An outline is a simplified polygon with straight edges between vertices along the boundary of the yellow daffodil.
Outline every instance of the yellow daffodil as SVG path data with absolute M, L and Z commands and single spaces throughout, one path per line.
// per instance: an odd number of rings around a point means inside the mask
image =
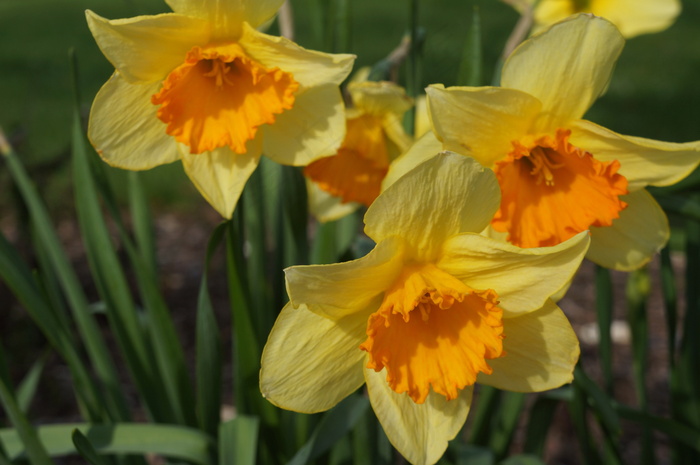
M 500 87 L 465 87 L 445 88 L 437 84 L 427 89 L 429 111 L 434 133 L 423 138 L 409 152 L 394 163 L 385 181 L 386 185 L 420 162 L 429 150 L 450 150 L 473 157 L 496 172 L 502 191 L 501 205 L 491 224 L 492 229 L 505 235 L 514 244 L 523 247 L 537 247 L 557 244 L 589 228 L 593 240 L 587 257 L 605 267 L 628 270 L 640 267 L 668 241 L 669 229 L 666 215 L 644 187 L 648 185 L 663 186 L 674 184 L 689 174 L 700 163 L 700 142 L 669 143 L 618 134 L 580 118 L 605 90 L 625 41 L 611 22 L 589 15 L 579 15 L 552 26 L 549 30 L 526 41 L 517 48 L 504 65 Z
M 366 383 L 372 407 L 393 445 L 413 464 L 431 464 L 437 461 L 466 420 L 475 382 L 520 392 L 548 390 L 569 382 L 579 354 L 578 341 L 562 311 L 549 298 L 567 284 L 585 254 L 590 239 L 585 232 L 556 247 L 524 249 L 478 234 L 487 226 L 499 204 L 499 187 L 494 175 L 472 159 L 446 151 L 417 166 L 380 195 L 365 214 L 365 231 L 377 246 L 364 258 L 340 264 L 290 267 L 285 273 L 290 302 L 282 311 L 271 332 L 263 354 L 260 384 L 264 397 L 282 408 L 309 413 L 327 410 Z
M 287 39 L 266 35 L 254 29 L 273 17 L 284 0 L 165 0 L 175 13 L 115 20 L 107 20 L 87 10 L 88 25 L 101 50 L 117 70 L 98 93 L 93 104 L 88 132 L 92 142 L 106 163 L 125 169 L 141 170 L 182 159 L 185 171 L 200 192 L 223 217 L 230 217 L 247 179 L 257 166 L 261 153 L 280 163 L 299 166 L 335 152 L 344 136 L 343 104 L 338 86 L 350 71 L 354 56 L 334 55 L 305 50 Z
M 680 0 L 538 0 L 522 0 L 518 1 L 509 1 L 520 11 L 536 3 L 534 7 L 535 31 L 578 13 L 590 13 L 607 19 L 617 26 L 623 36 L 628 38 L 642 34 L 660 32 L 671 26 L 681 11 L 681 5 Z
M 336 219 L 356 209 L 361 205 L 369 206 L 379 194 L 382 181 L 387 172 L 390 162 L 408 149 L 412 140 L 404 131 L 401 124 L 402 115 L 412 106 L 412 100 L 406 96 L 404 89 L 390 82 L 351 82 L 347 88 L 354 105 L 346 111 L 347 127 L 346 137 L 336 155 L 314 161 L 305 168 L 304 173 L 312 181 L 310 190 L 311 210 L 321 222 Z

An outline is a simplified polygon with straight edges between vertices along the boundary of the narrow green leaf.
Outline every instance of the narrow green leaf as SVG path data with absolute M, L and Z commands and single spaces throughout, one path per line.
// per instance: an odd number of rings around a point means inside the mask
M 256 465 L 256 458 L 260 421 L 258 417 L 240 415 L 235 418 L 220 425 L 219 430 L 219 464 Z
M 104 403 L 101 396 L 88 372 L 87 368 L 80 356 L 73 336 L 57 317 L 47 301 L 43 297 L 43 293 L 38 289 L 31 273 L 16 251 L 7 241 L 4 236 L 0 233 L 0 277 L 13 292 L 53 347 L 67 363 L 74 379 L 75 391 L 79 404 L 89 419 L 97 419 L 101 416 L 100 412 Z
M 619 419 L 612 405 L 612 399 L 595 384 L 578 364 L 574 371 L 574 385 L 581 388 L 583 393 L 587 396 L 591 406 L 599 416 L 602 424 L 609 434 L 616 436 L 620 435 L 621 429 Z
M 452 441 L 449 446 L 449 454 L 454 460 L 455 465 L 493 465 L 497 462 L 493 452 L 487 448 L 455 441 Z
M 670 438 L 683 444 L 700 453 L 700 430 L 695 429 L 673 420 L 652 415 L 631 407 L 616 403 L 615 408 L 619 415 L 623 418 L 666 434 Z
M 539 396 L 530 410 L 528 425 L 526 429 L 526 435 L 524 448 L 524 452 L 541 457 L 544 453 L 544 449 L 550 426 L 552 425 L 555 413 L 560 401 L 543 396 Z
M 46 361 L 47 355 L 45 354 L 38 359 L 32 366 L 18 387 L 16 393 L 18 405 L 23 412 L 27 412 L 36 393 L 37 387 Z
M 146 198 L 140 173 L 132 171 L 128 175 L 128 185 L 129 203 L 131 211 L 134 233 L 137 245 L 144 262 L 151 274 L 157 275 L 157 265 L 155 239 L 152 217 Z
M 324 415 L 309 440 L 288 463 L 288 465 L 303 465 L 316 458 L 328 450 L 341 438 L 350 431 L 361 417 L 369 405 L 368 399 L 362 396 L 353 395 L 348 397 Z
M 583 461 L 584 465 L 597 465 L 601 463 L 600 458 L 592 442 L 587 419 L 587 403 L 586 394 L 579 384 L 573 383 L 573 397 L 568 406 L 577 437 L 583 456 Z
M 153 453 L 176 459 L 188 460 L 199 465 L 212 465 L 211 456 L 214 445 L 212 438 L 199 430 L 179 426 L 155 424 L 120 423 L 109 425 L 94 425 L 83 423 L 72 423 L 37 427 L 37 431 L 39 439 L 50 456 L 55 457 L 75 454 L 76 450 L 71 438 L 74 430 L 78 429 L 89 440 L 95 451 L 103 455 L 112 454 L 142 454 Z M 15 429 L 0 429 L 0 440 L 6 447 L 8 457 L 13 460 L 28 452 Z
M 601 367 L 603 372 L 604 386 L 607 393 L 612 395 L 613 391 L 612 348 L 611 330 L 613 315 L 613 293 L 612 282 L 609 270 L 600 266 L 596 266 L 596 274 L 595 278 L 596 288 L 596 301 L 597 317 L 599 332 L 599 347 Z
M 107 395 L 105 404 L 112 418 L 126 418 L 127 412 L 126 403 L 120 390 L 114 362 L 112 361 L 98 327 L 92 315 L 79 281 L 62 248 L 49 217 L 36 190 L 15 153 L 10 151 L 4 158 L 11 174 L 29 210 L 33 228 L 42 247 L 46 249 L 53 271 L 58 277 L 69 304 L 80 334 L 86 346 L 87 352 Z M 99 410 L 93 405 L 90 410 L 94 416 Z
M 476 406 L 471 413 L 473 421 L 471 430 L 469 436 L 468 442 L 475 445 L 483 446 L 487 446 L 489 438 L 491 434 L 492 426 L 493 412 L 497 410 L 500 400 L 502 392 L 489 386 L 479 385 L 477 402 L 472 404 Z
M 211 257 L 223 240 L 227 225 L 223 222 L 214 231 L 208 245 L 203 274 L 200 286 L 197 311 L 196 336 L 196 368 L 197 390 L 197 410 L 200 428 L 214 437 L 217 433 L 220 418 L 221 402 L 222 352 L 218 326 L 212 305 L 208 289 L 208 268 Z
M 101 457 L 98 454 L 88 439 L 78 429 L 74 429 L 71 438 L 77 452 L 92 465 L 107 465 L 106 461 Z
M 17 436 L 17 440 L 22 442 L 26 447 L 26 456 L 32 465 L 51 465 L 53 463 L 40 441 L 36 432 L 17 403 L 9 378 L 3 369 L 0 375 L 0 403 L 14 428 L 13 430 Z M 10 445 L 0 435 L 0 444 L 4 445 L 9 454 Z M 0 344 L 0 357 L 3 367 L 5 358 L 3 348 Z
M 504 392 L 501 400 L 495 425 L 489 441 L 490 447 L 498 459 L 506 456 L 514 435 L 525 401 L 525 394 L 513 392 Z
M 343 52 L 347 53 L 351 50 L 352 32 L 351 9 L 352 2 L 349 0 L 333 0 L 334 6 L 333 44 L 331 52 L 336 53 Z
M 671 260 L 670 246 L 667 246 L 660 252 L 661 260 L 660 272 L 661 276 L 661 286 L 663 295 L 668 339 L 669 357 L 669 366 L 674 367 L 676 360 L 676 330 L 678 309 L 677 302 L 677 295 L 675 274 Z
M 482 63 L 481 21 L 480 14 L 478 6 L 474 5 L 471 24 L 468 31 L 467 37 L 463 51 L 458 75 L 457 84 L 463 86 L 478 86 L 482 85 L 483 68 Z
M 656 194 L 655 198 L 661 207 L 666 211 L 670 213 L 674 213 L 696 221 L 700 221 L 700 203 L 697 199 L 686 197 L 664 194 Z

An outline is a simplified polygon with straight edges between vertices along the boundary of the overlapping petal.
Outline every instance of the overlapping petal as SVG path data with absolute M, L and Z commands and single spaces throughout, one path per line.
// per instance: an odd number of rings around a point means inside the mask
M 490 168 L 497 161 L 505 157 L 512 149 L 512 142 L 521 139 L 531 127 L 542 108 L 541 103 L 535 98 L 520 90 L 491 87 L 474 88 L 460 87 L 444 88 L 438 84 L 426 88 L 429 114 L 435 135 L 443 142 L 444 149 L 471 156 L 485 166 Z
M 431 130 L 417 140 L 405 153 L 392 162 L 386 175 L 382 183 L 382 192 L 390 186 L 405 174 L 420 164 L 434 157 L 443 150 L 442 143 L 437 139 Z
M 377 242 L 393 236 L 399 236 L 405 241 L 413 259 L 421 261 L 431 261 L 437 258 L 443 244 L 449 237 L 464 232 L 480 232 L 489 223 L 500 203 L 500 190 L 493 171 L 485 169 L 474 160 L 451 152 L 444 152 L 422 164 L 402 177 L 377 198 L 365 214 L 365 233 Z M 426 182 L 434 183 L 434 188 L 425 188 Z
M 403 88 L 390 82 L 374 82 L 367 81 L 363 82 L 353 82 L 348 85 L 347 89 L 350 94 L 355 107 L 360 109 L 365 113 L 377 115 L 382 115 L 389 113 L 404 114 L 412 105 L 412 99 L 407 96 Z
M 321 222 L 327 222 L 339 219 L 355 211 L 362 205 L 355 202 L 343 202 L 341 198 L 333 195 L 319 188 L 317 184 L 307 179 L 306 185 L 309 198 L 309 207 L 313 216 Z
M 88 25 L 100 49 L 105 56 L 127 81 L 134 83 L 161 80 L 173 69 L 182 63 L 186 54 L 193 46 L 205 44 L 209 39 L 209 28 L 207 23 L 199 19 L 175 14 L 164 14 L 153 16 L 141 16 L 127 19 L 107 20 L 87 9 L 86 14 Z
M 291 304 L 286 304 L 274 325 L 262 355 L 262 367 L 260 377 L 260 388 L 264 397 L 276 405 L 299 412 L 312 413 L 329 409 L 356 390 L 364 383 L 363 368 L 366 353 L 359 349 L 359 344 L 364 340 L 367 319 L 373 309 L 357 312 L 336 320 L 331 320 L 312 312 L 304 304 L 295 309 Z
M 294 266 L 285 270 L 288 296 L 294 306 L 305 305 L 312 311 L 328 318 L 336 320 L 366 308 L 371 302 L 376 301 L 375 311 L 379 306 L 383 292 L 395 281 L 403 266 L 403 245 L 400 239 L 391 238 L 381 242 L 367 255 L 359 259 L 343 263 L 327 265 Z
M 175 140 L 166 134 L 165 125 L 156 117 L 157 107 L 152 104 L 150 98 L 160 88 L 160 83 L 136 84 L 129 84 L 119 72 L 115 72 L 99 91 L 92 105 L 88 129 L 88 137 L 104 161 L 113 166 L 134 170 L 143 170 L 178 160 L 180 156 Z
M 260 129 L 264 136 L 264 152 L 266 156 L 279 163 L 296 166 L 303 166 L 321 157 L 333 154 L 339 147 L 344 137 L 345 120 L 341 95 L 337 86 L 331 84 L 316 87 L 296 96 L 294 107 L 277 116 L 274 124 L 261 126 Z
M 306 89 L 318 86 L 332 84 L 339 85 L 347 76 L 352 68 L 355 56 L 348 54 L 331 54 L 308 50 L 283 37 L 267 35 L 245 25 L 242 37 L 239 42 L 249 56 L 268 68 L 277 67 L 292 74 L 294 78 L 301 86 L 300 93 Z
M 202 195 L 224 218 L 231 218 L 237 202 L 246 182 L 257 166 L 260 158 L 261 150 L 260 136 L 246 144 L 247 151 L 243 154 L 236 154 L 227 147 L 220 148 L 213 151 L 200 154 L 190 154 L 185 150 L 182 160 L 186 173 Z
M 570 139 L 571 143 L 593 154 L 596 159 L 606 162 L 618 160 L 621 165 L 619 172 L 627 178 L 629 191 L 638 190 L 648 185 L 663 186 L 672 185 L 689 175 L 700 163 L 700 141 L 684 143 L 670 143 L 630 136 L 621 135 L 588 121 L 582 120 L 574 122 L 571 126 L 572 132 Z
M 567 285 L 577 270 L 587 251 L 590 241 L 588 232 L 582 232 L 567 241 L 552 247 L 522 249 L 511 244 L 476 234 L 463 234 L 450 238 L 445 244 L 438 263 L 439 268 L 462 281 L 473 289 L 494 289 L 498 294 L 500 302 L 499 306 L 504 310 L 504 318 L 513 318 L 541 308 L 552 295 Z
M 608 19 L 618 27 L 622 35 L 629 38 L 640 34 L 657 32 L 668 28 L 674 21 L 682 9 L 679 0 L 614 0 L 616 1 L 597 2 L 594 14 Z
M 281 6 L 284 0 L 165 0 L 175 12 L 208 20 L 218 24 L 220 28 L 231 30 L 235 27 L 239 27 L 242 20 L 247 22 L 255 28 L 273 17 Z
M 438 461 L 446 449 L 449 441 L 457 435 L 465 422 L 470 408 L 473 389 L 470 385 L 462 390 L 456 399 L 449 401 L 442 395 L 431 392 L 423 404 L 417 404 L 406 394 L 398 394 L 391 389 L 386 381 L 386 369 L 378 373 L 371 369 L 365 369 L 364 372 L 371 404 L 392 445 L 410 462 L 415 465 L 429 465 Z
M 555 388 L 570 382 L 573 378 L 573 369 L 578 360 L 580 351 L 577 337 L 566 317 L 558 306 L 551 301 L 547 301 L 541 309 L 515 318 L 504 318 L 504 346 L 505 356 L 488 361 L 494 371 L 489 375 L 480 372 L 477 382 L 506 390 L 520 392 L 537 392 Z
M 616 62 L 624 45 L 624 40 L 615 26 L 607 20 L 590 15 L 578 15 L 554 25 L 545 32 L 535 36 L 524 42 L 513 52 L 504 65 L 501 77 L 501 86 L 524 91 L 540 100 L 544 108 L 534 132 L 550 132 L 567 124 L 571 120 L 580 119 L 593 103 L 606 89 Z
M 639 268 L 648 262 L 654 254 L 663 248 L 668 241 L 670 233 L 667 217 L 659 205 L 647 191 L 643 189 L 631 193 L 621 198 L 629 204 L 626 209 L 621 211 L 620 218 L 614 220 L 612 226 L 601 228 L 591 227 L 591 246 L 586 257 L 602 266 L 623 271 L 629 271 Z

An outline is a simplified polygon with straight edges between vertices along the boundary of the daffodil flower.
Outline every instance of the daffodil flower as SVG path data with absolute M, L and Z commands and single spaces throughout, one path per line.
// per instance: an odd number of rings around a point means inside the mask
M 258 164 L 261 153 L 282 164 L 302 166 L 318 158 L 335 152 L 344 136 L 343 104 L 338 86 L 350 71 L 354 57 L 350 55 L 333 55 L 305 50 L 287 39 L 266 35 L 254 29 L 273 17 L 284 0 L 166 0 L 174 13 L 109 21 L 87 10 L 88 25 L 100 48 L 117 70 L 97 94 L 91 111 L 88 135 L 102 158 L 112 166 L 139 171 L 180 159 L 188 176 L 207 201 L 224 217 L 230 217 L 246 181 Z
M 539 0 L 534 7 L 534 18 L 536 31 L 577 13 L 590 13 L 607 19 L 617 26 L 623 36 L 630 38 L 642 34 L 660 32 L 671 26 L 681 11 L 681 4 L 679 0 Z M 527 6 L 535 4 L 535 0 L 510 1 L 520 12 Z
M 501 87 L 456 87 L 430 86 L 427 90 L 429 111 L 434 133 L 422 139 L 393 165 L 385 181 L 386 186 L 420 161 L 431 150 L 451 150 L 474 158 L 497 174 L 502 193 L 501 205 L 491 224 L 492 230 L 507 236 L 507 240 L 522 248 L 555 245 L 589 228 L 592 240 L 588 258 L 604 267 L 627 270 L 640 267 L 665 245 L 670 234 L 666 215 L 644 187 L 648 185 L 663 186 L 674 184 L 688 175 L 700 163 L 700 142 L 669 143 L 618 134 L 581 118 L 596 99 L 605 91 L 625 41 L 614 26 L 604 19 L 585 14 L 570 18 L 527 40 L 516 49 L 503 66 Z
M 346 112 L 347 124 L 346 136 L 336 155 L 317 160 L 306 166 L 304 173 L 311 181 L 310 198 L 311 210 L 320 221 L 327 221 L 337 219 L 362 205 L 369 206 L 379 194 L 382 182 L 388 170 L 390 162 L 407 150 L 412 141 L 402 128 L 401 117 L 412 105 L 412 100 L 406 96 L 404 89 L 392 82 L 351 82 L 347 88 L 353 104 Z
M 549 299 L 571 279 L 590 244 L 585 232 L 556 247 L 524 249 L 478 234 L 488 224 L 499 205 L 500 193 L 494 174 L 469 158 L 445 151 L 415 168 L 378 196 L 365 215 L 365 232 L 377 246 L 361 259 L 339 264 L 289 267 L 285 274 L 290 303 L 283 309 L 272 330 L 263 353 L 260 385 L 262 394 L 276 406 L 307 413 L 327 410 L 366 383 L 371 405 L 393 445 L 413 464 L 434 464 L 463 425 L 469 412 L 474 382 L 514 391 L 528 392 L 552 389 L 570 381 L 579 353 L 577 338 L 562 311 Z

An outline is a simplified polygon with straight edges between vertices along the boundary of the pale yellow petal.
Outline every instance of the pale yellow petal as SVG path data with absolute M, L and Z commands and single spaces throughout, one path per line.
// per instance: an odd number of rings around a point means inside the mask
M 351 96 L 354 106 L 366 113 L 377 115 L 383 115 L 387 113 L 393 113 L 401 115 L 413 106 L 413 100 L 407 96 L 405 90 L 401 87 L 391 82 L 380 82 L 366 81 L 364 82 L 352 82 L 348 84 L 347 89 Z
M 667 29 L 675 20 L 681 10 L 680 0 L 593 0 L 591 8 L 591 12 L 597 16 L 601 16 L 613 22 L 624 36 L 629 38 L 641 34 L 657 32 Z
M 428 114 L 427 101 L 427 95 L 421 95 L 415 98 L 415 107 L 414 130 L 414 137 L 417 139 L 421 137 L 432 130 L 430 119 Z
M 157 107 L 151 103 L 150 97 L 159 90 L 160 83 L 140 84 L 130 84 L 116 71 L 99 91 L 92 105 L 88 128 L 88 136 L 91 142 L 104 161 L 113 166 L 133 170 L 143 170 L 178 160 L 180 156 L 175 140 L 166 134 L 166 125 L 156 117 Z
M 382 183 L 382 192 L 390 186 L 396 182 L 399 178 L 422 163 L 434 157 L 443 150 L 441 142 L 437 139 L 431 130 L 419 139 L 409 148 L 407 152 L 399 157 L 391 163 L 389 170 Z
M 208 25 L 203 20 L 176 14 L 163 14 L 155 16 L 142 16 L 126 19 L 108 20 L 99 16 L 88 9 L 86 15 L 88 25 L 98 45 L 105 56 L 128 82 L 150 82 L 163 80 L 168 73 L 184 62 L 187 52 L 196 45 L 205 45 L 209 38 Z
M 213 151 L 200 154 L 185 154 L 182 159 L 186 174 L 206 200 L 225 218 L 229 219 L 232 215 L 238 200 L 246 182 L 257 166 L 260 158 L 260 136 L 246 144 L 247 150 L 245 154 L 236 154 L 227 147 L 219 148 Z M 183 151 L 188 151 L 187 147 L 183 147 Z
M 363 368 L 366 353 L 358 348 L 366 337 L 367 319 L 372 310 L 349 315 L 339 320 L 330 320 L 310 311 L 303 304 L 296 309 L 288 303 L 278 317 L 271 331 L 262 355 L 260 378 L 260 389 L 263 396 L 272 403 L 282 408 L 305 413 L 313 413 L 328 410 L 357 389 L 364 383 Z
M 261 126 L 261 130 L 264 135 L 264 152 L 266 156 L 281 164 L 297 166 L 304 166 L 319 158 L 335 154 L 340 146 L 345 136 L 346 121 L 343 111 L 344 107 L 339 88 L 334 85 L 330 84 L 313 88 L 297 96 L 293 108 L 277 116 L 273 124 Z
M 536 132 L 549 132 L 559 127 L 564 127 L 568 121 L 581 118 L 591 105 L 606 89 L 615 65 L 624 45 L 624 40 L 615 26 L 607 20 L 590 15 L 578 15 L 554 25 L 547 30 L 525 41 L 513 52 L 504 65 L 501 78 L 501 86 L 526 92 L 539 99 L 543 105 L 541 118 L 536 127 Z
M 306 183 L 309 203 L 309 209 L 312 214 L 318 221 L 323 222 L 334 221 L 346 216 L 360 208 L 361 204 L 354 202 L 349 202 L 343 203 L 341 198 L 334 196 L 327 192 L 319 188 L 317 184 L 307 179 Z
M 369 237 L 378 242 L 393 236 L 400 236 L 407 244 L 407 249 L 417 261 L 430 261 L 437 259 L 443 244 L 450 236 L 465 232 L 480 232 L 490 222 L 500 203 L 500 188 L 492 171 L 484 168 L 471 158 L 449 152 L 443 152 L 423 163 L 402 177 L 380 195 L 369 208 L 365 216 L 365 232 Z
M 245 0 L 166 0 L 166 2 L 173 10 L 176 13 L 201 19 L 209 23 L 212 33 L 214 39 L 222 41 L 233 41 L 239 39 L 242 32 L 243 21 L 246 21 L 246 4 L 249 2 Z M 270 4 L 272 0 L 260 0 L 263 9 Z
M 477 234 L 464 234 L 450 238 L 445 244 L 437 267 L 456 277 L 472 288 L 477 290 L 494 289 L 498 295 L 500 302 L 499 307 L 503 308 L 505 318 L 512 318 L 541 308 L 553 294 L 565 287 L 576 272 L 587 251 L 590 241 L 588 232 L 582 232 L 567 241 L 552 247 L 532 248 L 522 249 L 511 244 Z
M 538 392 L 553 389 L 572 381 L 574 368 L 580 353 L 578 339 L 565 315 L 557 305 L 549 300 L 541 309 L 515 318 L 504 318 L 503 347 L 506 356 L 488 361 L 494 372 L 488 375 L 482 373 L 478 375 L 477 382 L 506 390 L 520 392 Z
M 441 86 L 434 85 L 427 88 L 428 111 L 435 135 L 443 142 L 444 149 L 471 156 L 488 168 L 496 161 L 505 158 L 507 154 L 513 150 L 512 142 L 520 140 L 529 131 L 541 109 L 541 103 L 535 98 L 520 90 L 491 87 L 474 88 L 464 87 L 454 87 L 445 89 Z
M 672 185 L 689 175 L 700 163 L 700 141 L 684 143 L 676 143 L 664 142 L 630 136 L 621 135 L 588 121 L 582 120 L 571 124 L 572 132 L 570 142 L 588 152 L 592 153 L 596 159 L 606 162 L 618 160 L 621 166 L 619 172 L 627 178 L 629 191 L 635 191 L 648 185 L 663 186 Z
M 469 386 L 462 390 L 457 398 L 448 402 L 444 396 L 431 391 L 424 404 L 416 404 L 406 393 L 398 394 L 391 389 L 386 381 L 386 369 L 378 373 L 370 369 L 365 369 L 365 375 L 370 401 L 374 411 L 392 445 L 413 465 L 431 465 L 438 461 L 444 453 L 450 440 L 456 437 L 464 424 L 470 409 L 473 386 Z
M 402 117 L 401 117 L 394 113 L 389 113 L 382 118 L 382 126 L 393 148 L 388 147 L 390 160 L 392 162 L 409 149 L 413 142 L 413 138 L 405 132 L 402 122 Z M 395 154 L 391 153 L 395 151 Z
M 264 34 L 245 24 L 243 35 L 240 40 L 241 46 L 245 49 L 246 53 L 267 68 L 279 68 L 286 72 L 292 73 L 294 78 L 301 86 L 301 91 L 313 87 L 331 84 L 339 85 L 351 71 L 356 56 L 347 54 L 331 54 L 308 50 L 285 38 Z
M 648 262 L 656 252 L 660 251 L 667 244 L 670 234 L 669 225 L 666 215 L 658 204 L 646 190 L 641 189 L 621 198 L 628 203 L 628 207 L 620 212 L 620 218 L 614 220 L 611 227 L 591 227 L 591 245 L 586 257 L 599 265 L 609 268 L 624 271 L 629 271 L 639 268 Z
M 376 301 L 375 311 L 378 308 L 384 293 L 396 279 L 404 265 L 402 245 L 397 239 L 393 238 L 380 242 L 367 256 L 349 262 L 327 265 L 296 266 L 285 269 L 287 291 L 293 306 L 305 305 L 312 311 L 331 319 L 339 319 L 362 310 Z

